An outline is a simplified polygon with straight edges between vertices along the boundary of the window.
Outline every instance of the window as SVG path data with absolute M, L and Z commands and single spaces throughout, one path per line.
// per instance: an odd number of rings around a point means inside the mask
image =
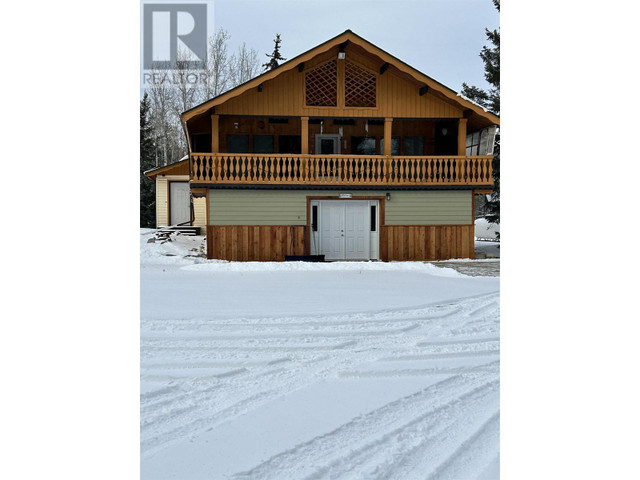
M 470 156 L 481 155 L 492 155 L 494 146 L 496 127 L 492 126 L 476 132 L 467 135 L 466 142 L 466 155 Z
M 351 153 L 361 155 L 376 155 L 376 137 L 351 137 Z
M 192 137 L 192 144 L 193 142 L 192 148 L 194 152 L 201 152 L 205 153 L 207 152 L 211 152 L 212 144 L 212 137 L 210 133 L 204 134 L 194 134 Z
M 317 231 L 318 227 L 318 206 L 313 204 L 312 209 L 312 221 L 311 223 L 312 231 Z
M 424 155 L 424 144 L 423 137 L 419 136 L 408 136 L 404 138 L 404 155 L 417 155 L 419 156 Z
M 253 153 L 265 153 L 267 154 L 274 153 L 274 139 L 272 135 L 254 135 L 253 140 Z
M 377 217 L 376 210 L 376 205 L 370 205 L 370 223 L 371 229 L 370 227 L 371 232 L 376 232 L 376 223 Z
M 398 136 L 394 136 L 392 137 L 391 148 L 391 155 L 400 155 L 400 137 Z M 380 154 L 383 155 L 384 153 L 384 139 L 383 137 L 380 141 Z
M 229 134 L 231 135 L 227 135 L 227 153 L 249 153 L 249 136 L 247 135 Z
M 297 135 L 279 135 L 278 140 L 279 153 L 297 154 L 301 154 L 301 136 Z

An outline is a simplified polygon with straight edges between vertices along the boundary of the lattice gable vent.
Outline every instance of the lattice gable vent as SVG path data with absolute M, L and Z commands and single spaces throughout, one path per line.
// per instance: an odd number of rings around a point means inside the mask
M 311 106 L 337 106 L 337 64 L 336 59 L 316 67 L 305 74 L 306 105 Z
M 345 67 L 345 107 L 376 107 L 376 74 L 353 63 L 347 61 Z

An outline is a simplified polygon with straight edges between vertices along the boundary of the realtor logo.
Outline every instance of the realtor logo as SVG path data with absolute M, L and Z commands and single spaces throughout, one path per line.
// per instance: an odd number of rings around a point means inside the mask
M 143 69 L 148 70 L 164 70 L 175 69 L 179 50 L 189 58 L 183 66 L 190 69 L 203 69 L 206 63 L 207 47 L 207 5 L 203 3 L 143 3 Z

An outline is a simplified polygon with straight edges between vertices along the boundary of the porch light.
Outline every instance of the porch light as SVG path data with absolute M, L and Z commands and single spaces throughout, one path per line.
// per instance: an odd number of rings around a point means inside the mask
M 443 136 L 446 136 L 448 132 L 448 129 L 445 127 L 443 127 L 441 131 Z
M 391 196 L 390 192 L 387 192 L 386 195 L 386 201 L 390 201 L 391 200 Z
M 234 128 L 237 129 L 239 128 L 239 124 L 238 122 L 234 122 Z

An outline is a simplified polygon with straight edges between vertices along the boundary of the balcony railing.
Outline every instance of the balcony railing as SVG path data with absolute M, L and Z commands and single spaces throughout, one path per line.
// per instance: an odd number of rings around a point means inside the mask
M 327 185 L 418 186 L 425 185 L 480 185 L 487 186 L 492 184 L 492 156 L 382 156 L 326 155 L 260 154 L 192 153 L 190 162 L 191 182 L 199 184 L 212 184 Z

